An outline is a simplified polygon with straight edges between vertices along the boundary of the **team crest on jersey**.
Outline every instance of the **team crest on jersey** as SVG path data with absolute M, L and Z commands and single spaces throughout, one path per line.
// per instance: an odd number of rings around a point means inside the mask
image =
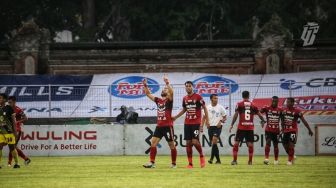
M 142 81 L 145 77 L 139 76 L 128 76 L 130 77 L 125 77 L 118 80 L 112 83 L 112 84 L 109 88 L 109 93 L 116 97 L 133 99 L 138 98 L 144 97 L 145 96 L 144 87 Z M 157 81 L 153 80 L 154 79 L 147 78 L 147 83 L 151 93 L 153 93 L 157 92 L 160 88 L 160 87 Z
M 165 105 L 163 104 L 158 104 L 158 110 L 161 112 L 165 111 L 166 109 Z
M 225 78 L 217 76 L 206 76 L 195 80 L 193 83 L 195 87 L 195 93 L 197 93 L 203 96 L 204 97 L 208 97 L 212 94 L 216 94 L 220 96 L 228 95 L 229 93 L 233 93 L 237 91 L 238 89 L 238 85 L 235 81 Z

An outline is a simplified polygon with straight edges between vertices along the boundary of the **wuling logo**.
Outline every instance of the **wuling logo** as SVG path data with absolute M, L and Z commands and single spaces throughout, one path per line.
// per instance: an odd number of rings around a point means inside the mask
M 238 90 L 238 85 L 235 81 L 225 78 L 217 76 L 205 76 L 193 81 L 195 90 L 195 94 L 196 92 L 204 97 L 208 97 L 212 94 L 216 94 L 220 96 L 228 95 L 230 92 L 233 93 Z
M 61 133 L 57 133 L 54 131 L 32 131 L 30 132 L 23 132 L 23 134 L 21 136 L 21 140 L 97 140 L 97 131 L 65 131 Z
M 319 29 L 319 25 L 317 23 L 313 22 L 308 22 L 305 26 L 304 24 L 303 34 L 302 32 L 301 39 L 304 41 L 303 46 L 308 46 L 313 45 L 314 41 L 315 41 L 316 35 Z
M 118 80 L 112 83 L 112 84 L 109 88 L 109 93 L 116 97 L 133 99 L 136 98 L 140 98 L 145 96 L 144 87 L 141 81 L 145 78 L 141 76 L 129 76 L 131 77 L 126 77 Z M 153 93 L 157 92 L 160 88 L 159 84 L 155 80 L 147 78 L 147 80 L 148 86 L 151 92 L 152 93 Z

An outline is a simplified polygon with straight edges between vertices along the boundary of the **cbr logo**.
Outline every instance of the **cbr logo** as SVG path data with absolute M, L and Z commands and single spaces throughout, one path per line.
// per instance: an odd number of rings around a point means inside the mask
M 220 96 L 228 95 L 230 92 L 233 93 L 238 90 L 238 85 L 235 81 L 225 78 L 217 76 L 206 76 L 193 81 L 195 88 L 195 92 L 205 97 L 207 97 L 211 95 L 212 94 L 216 94 Z
M 77 131 L 79 132 L 71 131 L 65 131 L 62 133 L 57 133 L 54 131 L 48 131 L 44 132 L 40 131 L 33 131 L 29 133 L 27 133 L 23 132 L 21 136 L 21 140 L 97 140 L 97 131 Z
M 326 87 L 331 87 L 336 86 L 336 78 L 334 78 L 330 77 L 332 78 L 314 78 L 305 83 L 306 86 L 311 88 Z M 279 79 L 281 83 L 280 86 L 282 89 L 291 90 L 289 89 L 294 90 L 302 88 L 304 85 L 304 83 L 299 84 L 294 80 Z
M 142 82 L 142 80 L 146 77 L 138 76 L 129 76 L 131 77 L 126 77 L 118 80 L 112 83 L 113 84 L 109 87 L 108 92 L 114 96 L 122 98 L 127 98 L 131 99 L 144 97 L 145 95 L 144 88 Z M 152 94 L 158 91 L 160 87 L 158 83 L 155 80 L 147 78 L 147 80 L 148 86 Z

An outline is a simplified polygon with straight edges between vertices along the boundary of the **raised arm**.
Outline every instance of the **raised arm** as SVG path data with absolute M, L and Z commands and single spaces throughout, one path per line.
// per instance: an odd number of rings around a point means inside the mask
M 308 129 L 310 137 L 311 136 L 313 136 L 313 133 L 308 123 L 303 116 L 300 116 L 300 118 L 307 129 Z
M 168 94 L 167 98 L 171 101 L 173 101 L 173 99 L 174 95 L 173 97 L 174 92 L 173 89 L 170 84 L 169 80 L 166 74 L 165 74 L 163 78 L 164 81 L 166 85 L 166 87 L 168 90 Z
M 155 102 L 155 98 L 151 93 L 148 87 L 147 83 L 147 79 L 145 79 L 147 78 L 143 79 L 144 90 L 147 97 L 153 101 Z

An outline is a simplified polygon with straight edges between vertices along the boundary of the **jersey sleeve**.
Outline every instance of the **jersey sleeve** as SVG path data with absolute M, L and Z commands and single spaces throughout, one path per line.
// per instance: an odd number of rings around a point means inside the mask
M 17 113 L 19 114 L 16 114 L 22 117 L 23 116 L 25 116 L 25 115 L 24 111 L 20 108 L 19 108 Z
M 154 97 L 154 101 L 157 105 L 159 98 L 158 97 Z
M 296 111 L 298 117 L 301 118 L 303 117 L 303 114 L 301 110 L 297 109 L 297 113 Z

